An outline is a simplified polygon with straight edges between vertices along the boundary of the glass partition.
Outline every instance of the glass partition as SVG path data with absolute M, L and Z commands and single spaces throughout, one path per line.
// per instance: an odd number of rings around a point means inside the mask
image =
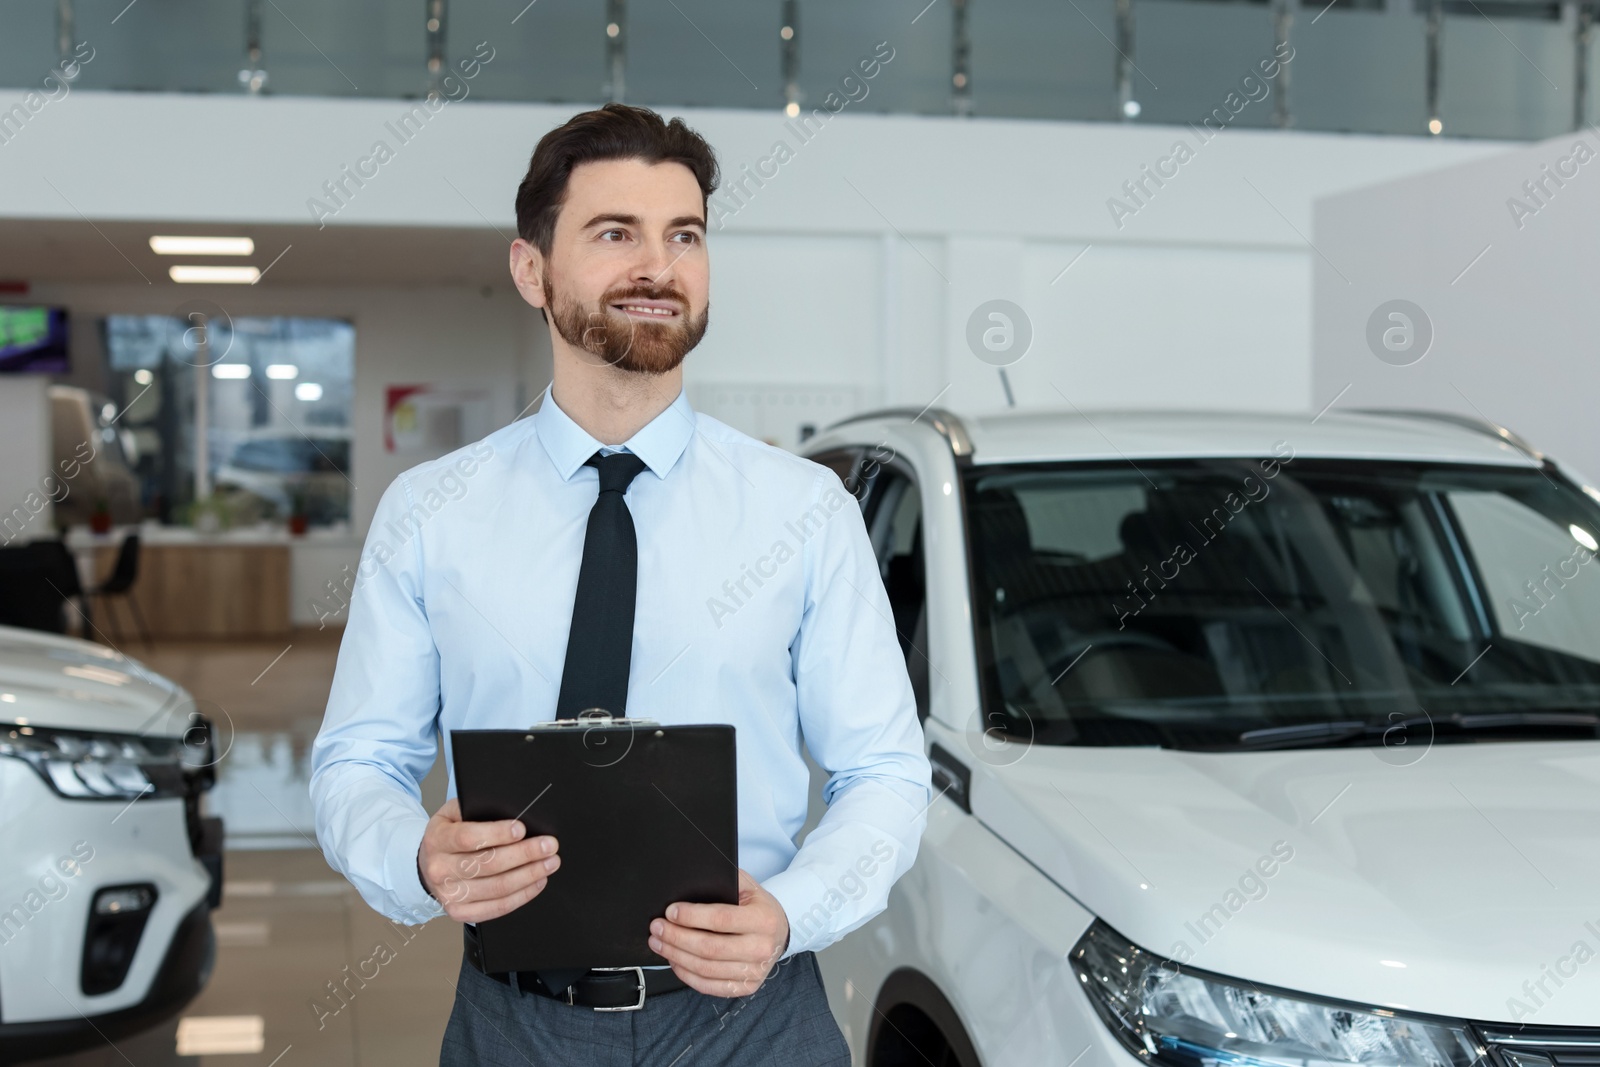
M 119 421 L 135 442 L 132 465 L 139 480 L 144 514 L 164 522 L 224 526 L 282 520 L 314 526 L 348 522 L 350 506 L 350 429 L 355 336 L 352 324 L 334 319 L 285 317 L 217 318 L 200 324 L 171 316 L 111 315 L 103 320 L 111 400 L 125 410 Z M 204 436 L 203 469 L 195 435 Z
M 1230 126 L 1430 135 L 1535 139 L 1586 128 L 1594 115 L 1592 0 L 1564 3 L 1529 0 L 1122 0 L 950 0 L 869 5 L 838 0 L 682 0 L 660 5 L 625 5 L 618 24 L 606 3 L 440 3 L 441 17 L 430 26 L 432 6 L 365 0 L 242 0 L 237 4 L 130 4 L 125 0 L 73 0 L 65 28 L 54 4 L 7 5 L 0 13 L 0 82 L 17 102 L 28 89 L 62 92 L 48 77 L 74 54 L 72 86 L 102 90 L 421 99 L 432 90 L 449 99 L 594 104 L 613 97 L 657 107 L 819 108 L 830 99 L 852 111 L 1067 120 L 1197 123 L 1221 110 Z M 1287 77 L 1262 77 L 1263 62 L 1276 60 Z M 877 56 L 871 76 L 859 65 Z

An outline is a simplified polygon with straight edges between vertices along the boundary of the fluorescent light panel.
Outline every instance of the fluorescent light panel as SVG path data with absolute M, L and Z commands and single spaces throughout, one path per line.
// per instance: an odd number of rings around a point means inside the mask
M 169 269 L 169 276 L 172 281 L 180 283 L 244 284 L 253 284 L 260 276 L 260 270 L 253 266 L 172 265 Z
M 180 1019 L 177 1031 L 177 1055 L 182 1056 L 195 1056 L 221 1054 L 252 1054 L 264 1051 L 264 1018 L 259 1015 L 242 1016 L 191 1016 Z
M 293 364 L 268 364 L 265 369 L 266 376 L 271 379 L 294 379 L 298 377 L 298 367 Z
M 162 255 L 251 255 L 254 251 L 253 239 L 247 237 L 157 235 L 150 238 L 149 243 L 153 252 Z
M 250 377 L 250 368 L 248 364 L 230 364 L 220 363 L 212 366 L 212 374 L 214 378 L 223 379 L 244 379 Z

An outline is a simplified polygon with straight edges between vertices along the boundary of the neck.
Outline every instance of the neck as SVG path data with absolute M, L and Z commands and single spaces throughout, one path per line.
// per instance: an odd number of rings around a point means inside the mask
M 671 404 L 682 389 L 682 366 L 660 375 L 639 374 L 585 361 L 567 353 L 557 352 L 555 356 L 551 397 L 565 414 L 603 445 L 622 445 Z

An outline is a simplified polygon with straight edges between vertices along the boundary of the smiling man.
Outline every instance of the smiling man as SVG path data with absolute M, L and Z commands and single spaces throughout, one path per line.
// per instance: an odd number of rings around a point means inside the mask
M 646 109 L 613 104 L 577 115 L 541 139 L 516 197 L 519 237 L 510 248 L 511 276 L 524 298 L 547 316 L 554 376 L 537 412 L 464 449 L 406 471 L 384 493 L 373 520 L 323 726 L 313 747 L 311 788 L 323 852 L 374 908 L 402 922 L 447 915 L 463 924 L 465 948 L 440 1064 L 848 1064 L 849 1052 L 827 1005 L 814 953 L 876 916 L 916 855 L 931 795 L 929 762 L 886 596 L 860 512 L 834 472 L 747 436 L 689 407 L 681 364 L 708 329 L 710 264 L 704 219 L 719 174 L 712 149 L 695 131 Z M 594 707 L 668 723 L 728 723 L 737 727 L 738 904 L 675 903 L 636 935 L 666 962 L 636 974 L 595 959 L 587 971 L 489 974 L 475 965 L 476 924 L 522 907 L 537 908 L 548 879 L 562 877 L 558 841 L 525 835 L 521 821 L 463 822 L 452 770 L 447 802 L 430 818 L 420 804 L 420 782 L 437 757 L 436 730 L 522 726 Z M 801 743 L 828 775 L 823 819 L 797 849 L 810 789 Z M 750 357 L 792 361 L 805 355 L 768 347 Z M 738 614 L 706 609 L 734 591 Z M 616 856 L 615 877 L 636 877 L 628 855 Z M 396 550 L 377 531 L 408 531 Z

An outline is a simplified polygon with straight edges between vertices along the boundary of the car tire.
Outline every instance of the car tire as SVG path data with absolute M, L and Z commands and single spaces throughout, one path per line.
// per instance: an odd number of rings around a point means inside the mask
M 919 971 L 903 968 L 892 973 L 881 988 L 868 1036 L 866 1055 L 868 1067 L 919 1067 L 930 1063 L 937 1067 L 981 1067 L 981 1061 L 955 1008 L 932 981 Z

